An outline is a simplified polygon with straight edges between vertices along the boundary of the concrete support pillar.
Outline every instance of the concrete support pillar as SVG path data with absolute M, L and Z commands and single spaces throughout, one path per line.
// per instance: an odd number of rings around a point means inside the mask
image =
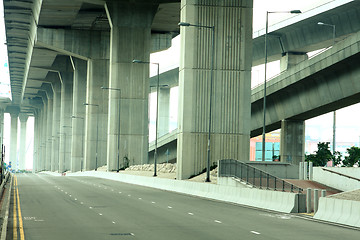
M 47 148 L 47 129 L 48 131 L 47 122 L 48 101 L 48 98 L 45 92 L 45 91 L 42 90 L 37 93 L 41 96 L 43 104 L 41 109 L 40 116 L 41 114 L 40 141 L 40 150 L 39 167 L 39 171 L 42 171 L 47 170 L 46 167 L 48 164 L 49 159 L 47 159 L 47 151 L 51 151 Z
M 148 161 L 148 107 L 149 79 L 149 64 L 133 64 L 132 60 L 137 59 L 147 62 L 149 61 L 151 37 L 151 26 L 153 18 L 158 8 L 158 4 L 134 3 L 136 2 L 126 3 L 118 1 L 107 1 L 105 6 L 111 28 L 110 47 L 110 59 L 109 88 L 121 89 L 121 95 L 119 91 L 109 91 L 108 137 L 107 160 L 108 171 L 117 170 L 118 162 L 117 158 L 119 145 L 120 167 L 124 166 L 124 163 L 128 161 L 131 165 L 145 163 Z M 118 111 L 120 111 L 120 130 L 119 132 Z M 120 141 L 118 145 L 118 138 Z
M 4 109 L 2 108 L 0 108 L 0 147 L 1 147 L 3 143 L 4 131 Z
M 59 149 L 60 127 L 60 123 L 61 101 L 61 85 L 60 80 L 57 75 L 54 76 L 54 83 L 52 83 L 53 91 L 53 107 L 52 128 L 52 142 L 51 151 L 52 153 L 51 158 L 52 160 L 51 171 L 58 171 L 59 169 Z
M 251 80 L 252 52 L 252 14 L 253 0 L 238 1 L 181 0 L 181 21 L 210 27 L 215 26 L 214 32 L 215 36 L 214 45 L 215 49 L 213 87 L 211 93 L 211 69 L 213 56 L 212 51 L 212 28 L 181 27 L 181 55 L 179 71 L 179 132 L 177 144 L 177 179 L 185 179 L 202 171 L 207 165 L 207 155 L 208 144 L 210 148 L 210 165 L 216 164 L 218 160 L 226 158 L 241 159 L 249 159 L 251 92 L 250 84 Z M 211 118 L 211 135 L 210 144 L 208 142 L 209 124 Z M 210 117 L 210 97 L 212 102 Z
M 169 131 L 170 111 L 170 88 L 160 88 L 159 96 L 159 100 L 158 123 L 158 128 L 159 126 L 158 133 L 158 137 L 160 137 L 168 133 Z
M 99 167 L 106 165 L 107 134 L 108 102 L 108 96 L 109 92 L 100 88 L 103 86 L 108 86 L 109 66 L 109 60 L 105 59 L 92 59 L 87 62 L 87 83 L 86 103 L 90 104 L 85 107 L 85 154 L 84 152 L 85 166 L 85 170 L 93 170 Z
M 73 69 L 69 57 L 63 57 L 59 58 L 57 63 L 60 70 L 62 80 L 61 89 L 61 97 L 60 120 L 60 141 L 59 152 L 60 150 L 59 159 L 59 172 L 64 172 L 70 170 L 71 160 L 71 134 L 72 132 L 71 127 L 72 120 L 71 118 L 72 114 L 72 110 L 73 84 Z
M 299 163 L 304 161 L 305 155 L 305 122 L 302 120 L 283 120 L 281 124 L 281 130 L 280 153 L 280 158 L 281 162 L 284 162 L 298 165 Z
M 39 136 L 40 116 L 39 111 L 37 108 L 34 112 L 34 142 L 33 161 L 33 173 L 37 172 L 39 169 L 38 170 L 39 156 L 39 144 L 40 146 L 39 139 L 40 139 Z
M 46 156 L 45 169 L 46 171 L 50 171 L 53 164 L 52 153 L 52 135 L 53 115 L 53 103 L 52 92 L 51 94 L 51 99 L 49 96 L 48 100 L 47 109 L 46 124 L 47 128 L 46 135 Z
M 284 56 L 280 59 L 280 70 L 281 72 L 286 70 L 294 66 L 295 66 L 301 62 L 308 59 L 308 55 L 306 53 L 300 52 L 286 52 Z
M 9 162 L 10 160 L 13 169 L 17 169 L 18 164 L 17 153 L 17 145 L 18 125 L 18 120 L 19 112 L 20 112 L 19 108 L 15 108 L 10 111 L 9 111 L 11 118 L 11 122 L 10 141 L 10 157 Z
M 73 58 L 75 69 L 74 75 L 73 90 L 73 101 L 72 124 L 72 134 L 71 157 L 71 171 L 74 172 L 81 171 L 84 165 L 83 161 L 84 157 L 84 144 L 85 114 L 85 108 L 83 104 L 86 100 L 86 91 L 83 90 L 86 89 L 87 67 L 86 61 L 74 58 Z
M 26 128 L 28 117 L 28 115 L 23 113 L 21 113 L 19 114 L 20 124 L 20 137 L 19 156 L 19 170 L 25 170 L 26 168 L 26 132 L 27 128 Z

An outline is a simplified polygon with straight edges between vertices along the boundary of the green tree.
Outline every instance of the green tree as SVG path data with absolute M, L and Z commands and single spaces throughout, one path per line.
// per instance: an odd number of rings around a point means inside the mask
M 313 154 L 305 155 L 305 161 L 309 162 L 313 162 L 313 166 L 322 166 L 320 167 L 326 166 L 327 162 L 333 160 L 333 156 L 329 148 L 329 143 L 327 142 L 319 142 L 318 145 L 318 150 Z
M 360 164 L 360 148 L 358 147 L 353 146 L 353 147 L 347 149 L 348 156 L 345 156 L 345 159 L 343 161 L 343 165 L 346 167 L 353 167 L 356 163 Z

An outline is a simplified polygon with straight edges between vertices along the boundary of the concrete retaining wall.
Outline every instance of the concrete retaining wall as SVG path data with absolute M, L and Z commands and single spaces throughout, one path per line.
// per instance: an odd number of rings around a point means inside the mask
M 319 208 L 317 212 L 314 217 L 316 219 L 333 222 L 336 223 L 343 224 L 356 227 L 360 227 L 360 202 L 358 201 L 345 200 L 341 199 L 330 198 L 320 197 Z
M 248 161 L 244 161 L 245 163 L 264 171 L 270 174 L 279 178 L 286 179 L 298 179 L 299 177 L 299 168 L 297 165 L 293 165 L 288 163 L 278 162 L 266 162 Z
M 360 189 L 360 181 L 359 181 L 342 176 L 324 170 L 320 167 L 314 167 L 313 170 L 313 180 L 317 182 L 321 183 L 330 187 L 344 191 L 350 191 L 358 189 Z M 360 168 L 347 168 L 329 167 L 327 169 L 360 179 Z
M 168 179 L 148 177 L 113 173 L 90 171 L 92 172 L 86 172 L 70 173 L 66 176 L 89 176 L 107 179 L 154 188 L 187 194 L 212 199 L 229 202 L 277 211 L 287 213 L 294 212 L 298 212 L 298 204 L 299 194 L 295 193 L 282 192 L 245 188 L 241 188 L 204 183 Z

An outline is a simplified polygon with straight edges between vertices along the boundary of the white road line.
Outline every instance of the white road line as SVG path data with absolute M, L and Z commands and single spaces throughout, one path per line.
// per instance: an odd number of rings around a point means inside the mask
M 193 216 L 195 214 L 190 212 L 188 214 Z
M 82 204 L 83 204 L 83 202 L 79 203 Z
M 77 198 L 73 199 L 76 201 L 77 201 Z
M 117 222 L 112 221 L 113 225 L 114 224 Z
M 101 216 L 104 214 L 100 213 L 98 214 Z
M 167 207 L 170 209 L 173 207 L 169 206 Z
M 150 203 L 155 204 L 157 202 L 152 202 Z
M 260 233 L 255 231 L 251 231 L 251 233 L 258 235 L 262 234 Z
M 131 197 L 131 195 L 128 195 L 128 197 Z
M 122 192 L 119 192 L 120 195 Z
M 137 198 L 140 200 L 142 200 L 142 198 Z
M 89 207 L 89 209 L 92 209 L 92 207 Z
M 221 224 L 222 222 L 218 220 L 214 220 L 214 222 Z

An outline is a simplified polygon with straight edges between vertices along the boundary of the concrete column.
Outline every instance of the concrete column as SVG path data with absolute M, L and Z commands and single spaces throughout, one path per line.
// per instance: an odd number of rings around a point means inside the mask
M 158 133 L 158 137 L 162 136 L 168 133 L 169 131 L 170 111 L 170 88 L 160 88 L 159 96 L 159 100 L 158 123 L 158 128 L 159 126 Z
M 58 79 L 58 74 L 52 77 L 54 77 L 54 83 L 52 83 L 53 93 L 53 102 L 52 133 L 52 142 L 51 151 L 52 153 L 51 158 L 52 160 L 51 171 L 58 171 L 59 169 L 59 151 L 60 123 L 61 101 L 61 86 L 60 79 Z
M 34 143 L 33 160 L 33 173 L 37 172 L 38 171 L 39 153 L 39 120 L 40 122 L 39 115 L 39 110 L 36 109 L 34 112 Z
M 304 161 L 305 155 L 305 122 L 302 120 L 283 120 L 281 126 L 281 131 L 280 152 L 280 156 L 281 162 L 284 162 L 298 165 L 299 163 Z
M 109 60 L 105 59 L 92 59 L 87 61 L 87 86 L 86 103 L 91 104 L 83 107 L 86 111 L 85 116 L 85 152 L 84 156 L 85 160 L 85 170 L 93 170 L 99 167 L 106 165 L 107 134 L 106 129 L 107 129 L 108 97 L 109 90 L 108 92 L 100 88 L 103 86 L 108 86 L 108 78 Z
M 301 62 L 308 59 L 308 55 L 306 53 L 300 52 L 286 52 L 284 56 L 280 59 L 280 71 L 284 71 L 287 70 L 292 67 L 295 66 Z
M 0 149 L 3 143 L 4 131 L 4 109 L 2 108 L 0 108 Z M 0 150 L 1 152 L 1 148 Z
M 19 156 L 19 170 L 25 170 L 26 168 L 26 128 L 28 117 L 28 115 L 23 113 L 21 113 L 19 114 L 20 124 L 20 137 Z
M 62 80 L 61 89 L 61 96 L 60 119 L 60 127 L 59 160 L 59 172 L 64 172 L 70 170 L 71 160 L 71 138 L 72 128 L 71 124 L 72 122 L 71 118 L 72 114 L 72 110 L 73 84 L 73 69 L 69 57 L 65 56 L 64 57 L 58 58 L 55 66 L 59 68 Z
M 53 117 L 53 95 L 51 92 L 51 98 L 49 95 L 48 100 L 47 109 L 46 124 L 47 128 L 46 135 L 46 156 L 45 169 L 48 171 L 50 171 L 53 164 L 52 153 L 52 137 Z
M 47 170 L 46 167 L 48 163 L 49 159 L 47 159 L 47 151 L 49 151 L 46 144 L 47 142 L 47 129 L 48 131 L 47 122 L 48 100 L 48 98 L 45 92 L 41 90 L 37 93 L 41 96 L 43 103 L 43 105 L 41 109 L 41 118 L 40 137 L 40 153 L 39 170 L 42 171 Z
M 83 104 L 86 100 L 86 91 L 83 91 L 86 89 L 87 67 L 86 61 L 74 58 L 73 58 L 75 69 L 74 75 L 73 90 L 73 101 L 72 124 L 73 128 L 72 129 L 71 159 L 71 171 L 74 172 L 81 171 L 84 165 L 83 161 L 84 157 L 84 140 L 85 118 L 85 108 Z
M 109 91 L 108 137 L 107 160 L 107 166 L 109 171 L 117 170 L 118 139 L 120 139 L 119 147 L 120 163 L 121 168 L 126 160 L 131 164 L 139 164 L 148 162 L 148 105 L 149 83 L 149 64 L 133 64 L 132 59 L 138 59 L 147 62 L 149 61 L 151 37 L 151 26 L 153 18 L 158 8 L 158 4 L 134 3 L 125 3 L 117 1 L 107 1 L 105 6 L 111 28 L 110 47 L 110 66 L 109 87 L 119 89 L 121 89 L 121 95 L 119 91 Z M 120 132 L 118 125 L 118 111 L 120 111 Z
M 13 169 L 16 169 L 18 164 L 17 157 L 17 137 L 18 131 L 17 133 L 18 127 L 18 118 L 20 110 L 19 108 L 12 108 L 11 111 L 7 111 L 10 113 L 11 118 L 11 122 L 10 141 L 10 157 L 9 162 L 10 160 Z
M 212 53 L 212 29 L 193 27 L 181 27 L 181 54 L 179 72 L 179 132 L 177 144 L 177 179 L 185 179 L 203 170 L 207 165 L 207 156 L 209 121 L 209 99 L 212 98 L 211 119 L 210 165 L 215 164 L 217 160 L 226 158 L 241 159 L 249 159 L 251 91 L 252 41 L 252 14 L 253 0 L 238 1 L 181 0 L 181 22 L 185 22 L 207 26 L 215 26 L 215 45 L 213 91 L 210 93 L 211 79 Z

